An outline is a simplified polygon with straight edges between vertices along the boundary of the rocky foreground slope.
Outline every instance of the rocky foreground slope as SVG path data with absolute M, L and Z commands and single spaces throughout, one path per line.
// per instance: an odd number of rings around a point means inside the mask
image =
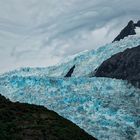
M 0 140 L 94 140 L 96 139 L 86 133 L 81 129 L 77 126 L 71 122 L 63 118 L 56 113 L 45 108 L 44 107 L 26 104 L 17 103 L 13 103 L 8 100 L 4 97 L 0 95 Z

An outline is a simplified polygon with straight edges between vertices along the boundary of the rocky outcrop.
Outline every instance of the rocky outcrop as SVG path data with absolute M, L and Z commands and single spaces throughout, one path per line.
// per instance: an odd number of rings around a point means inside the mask
M 71 122 L 63 118 L 54 112 L 47 109 L 43 107 L 39 106 L 17 103 L 13 103 L 8 100 L 4 97 L 0 95 L 0 140 L 95 140 L 94 138 L 86 133 L 81 129 L 77 126 Z
M 140 27 L 140 21 L 138 21 L 135 25 L 136 27 Z
M 140 21 L 139 21 L 136 23 L 134 23 L 131 19 L 131 22 L 130 20 L 128 24 L 120 33 L 113 41 L 113 42 L 117 41 L 121 41 L 120 40 L 125 38 L 126 37 L 130 35 L 134 35 L 137 33 L 135 31 L 136 27 L 140 27 Z
M 133 84 L 135 86 L 140 88 L 140 46 L 138 46 L 136 47 L 131 49 L 127 49 L 123 52 L 121 52 L 112 56 L 112 57 L 102 63 L 96 71 L 95 74 L 95 76 L 100 77 L 104 77 L 115 78 L 120 79 L 127 80 Z
M 68 72 L 65 76 L 66 77 L 71 77 L 74 71 L 75 67 L 75 64 Z

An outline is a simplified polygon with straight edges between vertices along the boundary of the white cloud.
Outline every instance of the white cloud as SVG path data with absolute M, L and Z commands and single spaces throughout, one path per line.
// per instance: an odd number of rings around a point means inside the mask
M 0 60 L 1 58 L 0 67 L 0 72 L 2 72 L 19 67 L 30 66 L 46 66 L 54 64 L 65 57 L 87 49 L 93 49 L 100 46 L 104 44 L 112 41 L 122 28 L 130 19 L 137 20 L 139 19 L 140 8 L 140 1 L 138 0 L 84 0 L 60 0 L 41 0 L 0 0 Z

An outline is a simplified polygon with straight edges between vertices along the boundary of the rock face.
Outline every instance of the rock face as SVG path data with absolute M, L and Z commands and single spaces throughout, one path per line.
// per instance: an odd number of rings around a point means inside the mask
M 135 26 L 140 27 L 140 21 L 138 21 L 135 25 Z
M 130 20 L 128 24 L 120 33 L 113 41 L 114 42 L 115 41 L 119 41 L 125 37 L 129 36 L 130 35 L 135 35 L 136 34 L 135 29 L 136 27 L 140 27 L 140 21 L 139 21 L 136 23 L 134 23 L 131 19 L 131 22 Z
M 39 106 L 17 103 L 13 103 L 6 99 L 2 96 L 0 94 L 0 140 L 96 140 L 81 129 L 77 126 L 71 122 L 63 118 L 54 112 L 50 111 L 43 107 Z
M 73 72 L 74 72 L 75 66 L 75 64 L 68 72 L 65 76 L 66 77 L 71 77 Z
M 115 78 L 120 79 L 127 80 L 133 84 L 135 86 L 140 88 L 140 46 L 138 46 L 136 47 L 131 49 L 127 49 L 123 52 L 121 52 L 112 56 L 112 57 L 102 63 L 96 71 L 95 74 L 95 76 L 100 77 L 104 77 Z

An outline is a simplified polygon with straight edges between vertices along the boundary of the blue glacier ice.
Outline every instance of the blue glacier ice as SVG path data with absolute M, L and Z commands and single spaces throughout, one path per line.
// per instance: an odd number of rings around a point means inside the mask
M 61 78 L 54 78 L 35 76 L 20 76 L 6 76 L 0 78 L 0 93 L 12 101 L 17 101 L 32 104 L 42 105 L 50 109 L 55 111 L 64 117 L 70 120 L 79 126 L 92 135 L 100 140 L 132 140 L 136 138 L 138 139 L 140 134 L 140 89 L 136 89 L 125 81 L 118 80 L 105 78 L 83 78 L 85 77 L 77 78 L 67 78 L 69 79 Z
M 125 50 L 127 48 L 131 48 L 140 45 L 140 37 L 136 36 L 131 36 L 120 41 L 108 44 L 98 49 L 81 53 L 67 60 L 56 66 L 45 68 L 24 68 L 7 73 L 0 76 L 0 93 L 14 102 L 17 101 L 31 104 L 42 105 L 50 109 L 55 111 L 64 117 L 70 120 L 82 128 L 87 132 L 95 137 L 100 140 L 140 140 L 140 89 L 138 89 L 129 84 L 125 81 L 107 78 L 95 78 L 97 77 L 89 78 L 88 75 L 90 74 L 105 60 L 115 53 Z M 74 64 L 76 67 L 73 74 L 71 78 L 64 78 L 64 76 L 67 72 Z

